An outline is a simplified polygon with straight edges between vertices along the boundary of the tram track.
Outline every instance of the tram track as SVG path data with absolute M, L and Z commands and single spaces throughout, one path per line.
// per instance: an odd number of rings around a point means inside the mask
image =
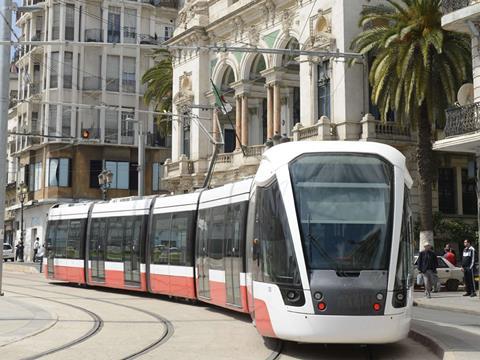
M 93 326 L 85 333 L 81 336 L 67 343 L 60 346 L 55 347 L 45 351 L 28 357 L 22 358 L 22 360 L 32 360 L 41 358 L 64 350 L 81 343 L 96 335 L 100 332 L 103 327 L 104 322 L 102 318 L 97 314 L 83 307 L 63 302 L 40 296 L 19 292 L 17 291 L 7 290 L 8 292 L 19 295 L 26 296 L 34 298 L 67 306 L 88 314 L 92 318 L 93 322 Z M 47 330 L 52 328 L 52 326 L 42 331 L 31 336 L 37 336 Z M 18 285 L 8 284 L 10 286 L 22 288 L 28 288 L 23 286 Z
M 275 346 L 271 353 L 270 354 L 266 359 L 267 360 L 276 360 L 280 359 L 283 350 L 284 344 L 285 343 L 281 340 L 275 339 Z
M 139 309 L 135 307 L 103 299 L 97 299 L 92 297 L 88 297 L 69 294 L 62 292 L 49 290 L 48 292 L 63 295 L 71 296 L 80 299 L 90 300 L 120 306 L 142 312 L 164 323 L 166 327 L 166 332 L 154 342 L 142 349 L 134 353 L 122 358 L 122 360 L 126 360 L 135 359 L 153 350 L 168 341 L 171 336 L 173 336 L 174 330 L 173 324 L 167 319 L 159 315 L 143 309 Z M 276 360 L 280 359 L 284 348 L 284 341 L 276 339 L 270 339 L 275 344 L 270 344 L 269 348 L 273 348 L 270 354 L 266 358 L 265 360 Z M 80 288 L 74 284 L 72 284 L 61 282 L 50 283 L 59 286 L 78 288 Z M 45 284 L 45 282 L 39 280 L 27 279 L 20 277 L 10 276 L 16 279 L 38 283 Z M 42 291 L 46 292 L 47 290 L 38 289 Z M 100 290 L 107 290 L 104 288 L 100 288 Z M 107 289 L 110 290 L 118 290 L 116 289 Z
M 154 350 L 169 340 L 174 335 L 174 326 L 167 318 L 152 312 L 132 306 L 107 300 L 68 294 L 64 292 L 38 289 L 36 287 L 35 291 L 45 292 L 62 295 L 70 296 L 79 299 L 89 300 L 108 304 L 125 308 L 145 314 L 155 319 L 160 323 L 164 325 L 165 330 L 162 335 L 146 346 L 139 350 L 120 359 L 125 360 L 135 359 Z M 43 281 L 27 279 L 20 277 L 10 276 L 13 278 L 36 283 L 44 283 Z M 4 285 L 32 289 L 27 286 L 17 285 L 6 283 Z M 38 358 L 34 357 L 32 358 L 28 358 L 28 360 Z M 57 283 L 63 285 L 65 283 Z M 58 301 L 53 301 L 56 302 L 63 303 Z M 10 291 L 14 293 L 16 292 Z

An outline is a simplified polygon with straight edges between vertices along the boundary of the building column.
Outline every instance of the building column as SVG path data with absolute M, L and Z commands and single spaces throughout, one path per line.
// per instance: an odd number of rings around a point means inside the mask
M 273 90 L 272 86 L 268 85 L 267 88 L 267 139 L 272 139 L 273 135 L 273 131 L 274 105 L 274 101 Z
M 459 215 L 463 215 L 463 199 L 462 178 L 462 169 L 459 165 L 455 167 L 456 179 L 456 200 L 457 214 Z
M 280 91 L 280 87 L 279 83 L 275 83 L 273 86 L 273 104 L 274 108 L 273 117 L 273 135 L 277 134 L 280 135 L 281 129 L 281 104 Z
M 246 95 L 243 95 L 241 103 L 242 103 L 242 117 L 241 128 L 242 126 L 241 133 L 241 139 L 242 145 L 247 146 L 248 146 L 248 99 Z
M 236 130 L 235 128 L 236 134 L 236 150 L 240 149 L 242 144 L 241 145 L 242 129 L 242 101 L 240 96 L 236 96 Z

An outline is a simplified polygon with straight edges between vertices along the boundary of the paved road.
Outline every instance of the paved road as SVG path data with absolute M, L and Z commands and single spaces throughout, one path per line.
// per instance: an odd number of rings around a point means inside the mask
M 280 355 L 277 342 L 266 341 L 259 336 L 247 316 L 200 304 L 194 305 L 171 300 L 166 298 L 97 289 L 87 289 L 61 284 L 49 284 L 38 274 L 5 273 L 5 297 L 0 299 L 0 353 L 2 359 L 33 359 L 41 355 L 46 359 L 173 359 L 372 359 L 437 359 L 432 352 L 410 339 L 391 345 L 362 347 L 358 346 L 330 346 L 284 343 Z M 11 314 L 6 318 L 5 313 Z
M 414 321 L 413 322 L 413 328 L 418 330 L 443 344 L 443 347 L 456 354 L 457 358 L 480 359 L 480 316 L 471 315 L 462 313 L 436 310 L 414 307 L 413 312 Z M 474 351 L 477 354 L 473 355 Z

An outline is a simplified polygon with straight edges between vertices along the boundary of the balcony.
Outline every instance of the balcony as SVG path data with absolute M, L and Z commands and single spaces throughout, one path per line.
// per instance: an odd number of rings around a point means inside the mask
M 142 0 L 138 1 L 146 4 L 149 4 L 154 6 L 163 7 L 167 7 L 176 8 L 177 6 L 177 0 Z
M 472 2 L 476 2 L 476 0 L 443 0 L 442 3 L 442 9 L 444 14 L 446 14 L 460 9 L 469 6 Z
M 103 42 L 103 30 L 101 29 L 86 29 L 85 32 L 85 42 Z
M 480 18 L 480 0 L 442 0 L 442 8 L 444 15 L 442 18 L 442 26 L 445 30 L 465 33 L 470 34 L 469 22 L 476 21 Z
M 476 132 L 480 130 L 480 103 L 476 103 L 456 108 L 453 108 L 446 111 L 446 125 L 444 131 L 446 137 L 458 136 Z

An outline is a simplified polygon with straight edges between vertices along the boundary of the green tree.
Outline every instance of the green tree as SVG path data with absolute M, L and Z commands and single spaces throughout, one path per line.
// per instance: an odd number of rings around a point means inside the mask
M 470 39 L 462 34 L 446 31 L 441 27 L 442 7 L 442 0 L 387 0 L 387 4 L 366 7 L 362 12 L 359 25 L 364 29 L 352 42 L 352 48 L 356 51 L 374 58 L 369 71 L 369 80 L 372 87 L 371 100 L 379 109 L 383 120 L 389 111 L 394 111 L 396 119 L 417 129 L 417 163 L 420 180 L 420 243 L 433 242 L 432 181 L 434 174 L 434 163 L 432 145 L 432 129 L 435 124 L 444 122 L 445 109 L 455 101 L 457 92 L 462 83 L 471 77 L 471 56 Z
M 155 111 L 162 112 L 171 112 L 172 108 L 173 69 L 172 64 L 172 58 L 169 52 L 161 48 L 154 53 L 155 65 L 146 71 L 142 77 L 142 83 L 146 85 L 146 90 L 144 96 L 144 100 L 147 105 L 153 104 L 155 107 Z M 156 117 L 162 135 L 165 136 L 171 133 L 171 122 L 161 115 Z

